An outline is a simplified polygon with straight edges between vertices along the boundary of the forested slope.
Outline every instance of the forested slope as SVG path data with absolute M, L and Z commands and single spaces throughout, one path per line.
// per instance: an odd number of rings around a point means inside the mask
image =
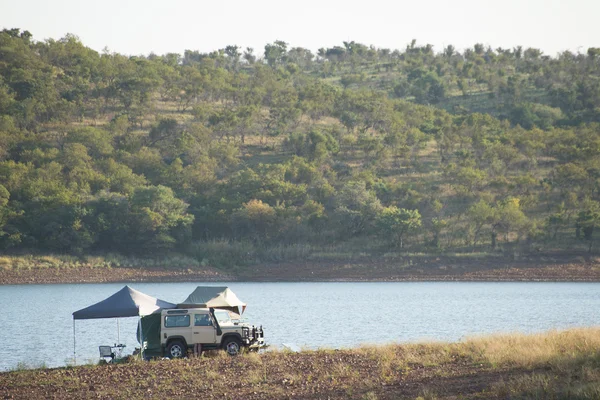
M 0 33 L 0 247 L 5 252 L 50 252 L 80 255 L 112 252 L 137 255 L 184 253 L 207 265 L 226 266 L 263 261 L 343 254 L 466 253 L 591 253 L 600 220 L 600 49 L 591 48 L 584 54 L 563 53 L 552 58 L 535 49 L 490 49 L 478 44 L 460 53 L 450 45 L 437 54 L 431 46 L 408 45 L 404 50 L 379 49 L 351 42 L 313 54 L 305 48 L 290 48 L 282 40 L 266 45 L 262 55 L 232 46 L 207 54 L 191 51 L 180 54 L 129 56 L 89 49 L 71 34 L 59 40 L 35 41 L 28 31 L 5 30 Z

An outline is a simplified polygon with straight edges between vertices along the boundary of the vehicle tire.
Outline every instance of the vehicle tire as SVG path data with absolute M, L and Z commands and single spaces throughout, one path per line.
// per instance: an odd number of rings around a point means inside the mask
M 241 342 L 236 338 L 234 337 L 230 337 L 225 339 L 222 346 L 223 350 L 224 350 L 228 353 L 227 354 L 231 356 L 235 356 L 241 353 L 242 349 Z
M 185 357 L 185 356 L 187 352 L 187 348 L 183 342 L 178 340 L 176 340 L 169 343 L 166 349 L 166 356 L 169 358 L 180 358 Z

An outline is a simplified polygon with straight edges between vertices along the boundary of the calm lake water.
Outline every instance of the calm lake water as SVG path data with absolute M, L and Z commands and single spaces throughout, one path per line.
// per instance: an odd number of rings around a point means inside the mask
M 288 344 L 311 348 L 326 347 L 337 348 L 372 343 L 406 342 L 424 340 L 456 341 L 468 336 L 504 332 L 533 332 L 572 327 L 600 325 L 600 283 L 482 283 L 450 282 L 386 283 L 235 283 L 203 284 L 230 287 L 248 306 L 245 316 L 248 321 L 264 325 L 266 342 L 277 347 Z M 0 303 L 3 309 L 1 322 L 0 371 L 23 366 L 61 366 L 73 362 L 73 335 L 72 312 L 101 300 L 122 288 L 125 284 L 66 284 L 62 285 L 18 285 L 0 286 Z M 101 320 L 77 320 L 76 325 L 76 347 L 78 364 L 98 361 L 98 345 L 116 344 L 118 333 L 116 319 Z M 172 302 L 183 301 L 199 283 L 138 283 L 130 286 L 145 293 Z M 126 353 L 131 353 L 135 346 L 136 317 L 120 319 L 120 342 L 126 344 Z

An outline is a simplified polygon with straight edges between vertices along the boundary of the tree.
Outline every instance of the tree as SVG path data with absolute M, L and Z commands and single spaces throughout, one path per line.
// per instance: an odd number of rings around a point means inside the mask
M 264 55 L 267 62 L 269 66 L 275 66 L 287 62 L 287 43 L 280 40 L 278 40 L 273 43 L 265 45 Z
M 398 208 L 394 206 L 382 208 L 377 217 L 377 225 L 385 236 L 386 237 L 391 238 L 393 243 L 403 249 L 405 235 L 415 230 L 421 226 L 421 216 L 418 210 L 409 210 L 402 208 Z
M 184 246 L 191 238 L 191 226 L 194 219 L 193 215 L 187 213 L 188 204 L 174 196 L 172 189 L 160 185 L 135 189 L 130 201 L 129 229 L 131 240 L 137 248 L 152 252 Z
M 251 65 L 255 63 L 256 61 L 256 57 L 254 54 L 254 49 L 250 47 L 247 47 L 243 55 L 244 59 Z
M 296 47 L 289 50 L 287 54 L 287 58 L 293 63 L 294 63 L 303 69 L 309 68 L 312 64 L 314 57 L 313 53 L 309 50 L 304 48 Z
M 332 114 L 337 93 L 337 89 L 331 85 L 326 84 L 316 80 L 315 81 L 311 81 L 299 88 L 298 93 L 299 105 L 303 113 L 307 114 L 311 119 L 312 121 L 316 121 L 324 117 Z
M 556 211 L 549 216 L 547 221 L 549 226 L 552 230 L 552 240 L 556 239 L 559 230 L 568 226 L 570 223 L 572 216 L 573 210 L 566 206 L 565 202 L 562 202 L 558 207 Z
M 344 234 L 357 235 L 367 230 L 373 226 L 377 215 L 381 209 L 381 204 L 375 193 L 371 190 L 368 190 L 364 181 L 350 181 L 337 194 L 335 200 L 336 205 L 335 212 L 339 224 L 340 230 Z
M 15 246 L 20 243 L 22 234 L 11 225 L 11 220 L 19 215 L 9 208 L 10 193 L 8 191 L 3 185 L 0 185 L 0 248 L 7 248 Z
M 337 154 L 339 151 L 339 144 L 335 138 L 329 133 L 314 129 L 307 134 L 301 133 L 293 133 L 286 138 L 283 143 L 283 148 L 294 153 L 295 155 L 322 162 L 329 154 Z
M 247 236 L 255 242 L 258 243 L 269 238 L 273 231 L 274 225 L 277 217 L 275 209 L 268 204 L 262 202 L 261 200 L 254 199 L 244 203 L 242 207 L 232 214 L 231 220 L 235 230 L 241 236 Z
M 168 140 L 172 139 L 177 135 L 181 133 L 176 120 L 172 118 L 168 118 L 166 119 L 161 119 L 158 124 L 150 130 L 148 138 L 149 139 L 148 146 L 151 147 L 159 142 Z
M 497 204 L 498 212 L 492 227 L 492 248 L 496 248 L 496 236 L 497 232 L 501 232 L 505 234 L 505 241 L 508 242 L 508 234 L 512 232 L 517 232 L 517 240 L 519 239 L 529 223 L 529 220 L 522 210 L 519 199 L 514 197 L 510 197 Z
M 446 219 L 437 217 L 431 218 L 431 230 L 433 234 L 432 245 L 436 248 L 440 247 L 440 236 L 443 230 L 449 225 L 449 221 Z
M 470 207 L 467 212 L 467 215 L 471 224 L 473 228 L 473 246 L 477 245 L 479 236 L 483 228 L 487 225 L 493 224 L 497 219 L 497 211 L 489 203 L 482 199 Z
M 178 111 L 186 111 L 198 98 L 205 88 L 205 77 L 200 70 L 191 66 L 183 66 L 180 70 L 180 78 L 175 84 L 175 96 L 178 100 Z
M 240 47 L 236 45 L 229 45 L 225 47 L 224 51 L 227 57 L 229 58 L 231 67 L 233 70 L 237 70 L 238 68 L 239 63 L 241 55 L 243 55 L 239 52 Z
M 298 97 L 296 91 L 290 89 L 276 92 L 274 95 L 270 105 L 268 117 L 266 118 L 265 133 L 274 136 L 284 133 L 291 127 L 295 126 L 298 122 L 301 115 L 301 110 L 298 106 Z
M 600 202 L 587 198 L 582 202 L 582 209 L 579 213 L 577 220 L 578 227 L 580 227 L 583 232 L 583 238 L 589 242 L 588 251 L 591 254 L 593 246 L 593 236 L 596 228 L 600 223 Z

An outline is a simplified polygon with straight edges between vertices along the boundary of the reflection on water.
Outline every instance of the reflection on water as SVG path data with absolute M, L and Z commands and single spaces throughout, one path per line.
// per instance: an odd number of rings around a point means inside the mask
M 276 346 L 289 342 L 301 347 L 347 347 L 365 343 L 382 343 L 424 340 L 457 340 L 471 335 L 518 331 L 530 332 L 581 326 L 600 325 L 600 290 L 600 283 L 478 283 L 456 282 L 340 283 L 207 283 L 216 286 L 228 285 L 248 306 L 245 316 L 249 321 L 264 325 L 267 343 Z M 73 358 L 73 333 L 72 312 L 106 298 L 121 288 L 124 284 L 66 284 L 62 285 L 13 285 L 0 287 L 0 303 L 3 307 L 2 338 L 4 345 L 0 347 L 0 370 L 15 368 L 18 364 L 56 366 L 68 364 Z M 98 345 L 118 343 L 117 321 L 113 319 L 101 320 L 84 320 L 75 322 L 77 363 L 98 361 Z M 130 285 L 144 293 L 174 302 L 182 301 L 199 283 L 141 283 Z M 120 342 L 126 344 L 126 353 L 131 353 L 135 346 L 136 317 L 120 319 Z

